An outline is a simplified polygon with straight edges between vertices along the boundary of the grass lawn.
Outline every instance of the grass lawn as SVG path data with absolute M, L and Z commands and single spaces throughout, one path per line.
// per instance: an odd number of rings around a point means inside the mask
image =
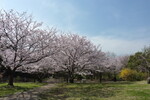
M 8 94 L 13 94 L 14 93 L 28 90 L 36 87 L 39 87 L 45 84 L 41 83 L 14 83 L 14 87 L 11 87 L 7 86 L 7 83 L 0 83 L 0 97 L 10 95 Z
M 138 82 L 115 82 L 117 83 L 111 82 L 101 84 L 97 83 L 88 83 L 80 84 L 82 83 L 70 84 L 58 84 L 57 87 L 50 89 L 50 91 L 45 93 L 40 94 L 39 96 L 41 99 L 42 100 L 150 100 L 150 84 L 147 84 L 146 81 L 142 81 Z

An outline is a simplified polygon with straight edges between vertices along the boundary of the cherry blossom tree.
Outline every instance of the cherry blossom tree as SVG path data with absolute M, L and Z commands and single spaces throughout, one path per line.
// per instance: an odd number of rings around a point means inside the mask
M 9 78 L 8 85 L 13 86 L 13 77 L 16 70 L 22 66 L 25 65 L 38 62 L 39 61 L 49 56 L 54 54 L 57 51 L 55 47 L 56 47 L 56 43 L 55 39 L 56 39 L 55 33 L 57 32 L 56 29 L 53 28 L 49 29 L 42 29 L 42 23 L 39 23 L 33 20 L 31 16 L 26 16 L 28 15 L 24 12 L 25 13 L 19 13 L 12 10 L 7 12 L 8 11 L 3 10 L 1 11 L 0 12 L 0 54 L 2 57 L 1 66 L 5 67 L 7 72 L 9 73 Z
M 33 67 L 30 73 L 35 75 L 35 78 L 40 82 L 44 81 L 43 80 L 43 79 L 51 77 L 49 76 L 53 74 L 54 74 L 56 66 L 56 62 L 54 61 L 55 60 L 50 57 L 47 57 L 43 59 L 39 62 L 35 63 L 29 66 L 33 66 Z
M 103 57 L 103 52 L 102 54 L 101 50 L 98 50 L 98 47 L 94 45 L 88 40 L 84 37 L 79 36 L 74 34 L 70 34 L 66 35 L 61 35 L 59 38 L 60 41 L 58 45 L 62 46 L 60 52 L 55 55 L 53 57 L 57 64 L 57 70 L 60 71 L 64 71 L 68 74 L 69 82 L 72 83 L 74 82 L 75 74 L 85 72 L 83 71 L 88 70 L 95 66 L 97 66 L 96 61 L 101 57 Z
M 122 64 L 122 67 L 127 67 L 127 66 L 129 59 L 130 56 L 128 55 L 124 55 L 126 56 L 120 56 L 120 60 Z
M 125 64 L 126 59 L 125 61 L 125 57 L 121 56 L 123 57 L 120 56 L 117 56 L 113 53 L 109 53 L 108 55 L 107 53 L 107 62 L 108 62 L 106 66 L 107 67 L 107 71 L 113 74 L 114 78 L 114 79 L 112 80 L 117 81 L 116 75 L 117 77 L 117 75 L 124 66 Z M 126 63 L 127 63 L 128 62 L 126 62 Z
M 102 81 L 102 76 L 104 72 L 105 74 L 106 70 L 106 54 L 97 48 L 96 50 L 95 48 L 94 54 L 95 52 L 94 56 L 94 60 L 93 58 L 91 62 L 94 64 L 90 65 L 90 66 L 88 70 L 92 73 L 93 73 L 93 76 L 95 76 L 95 73 L 99 79 L 100 84 Z

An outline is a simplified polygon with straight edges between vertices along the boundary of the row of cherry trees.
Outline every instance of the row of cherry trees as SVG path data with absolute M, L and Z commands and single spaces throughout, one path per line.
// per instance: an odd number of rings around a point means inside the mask
M 9 72 L 9 78 L 8 85 L 9 85 L 13 86 L 13 82 L 14 74 L 17 70 L 26 69 L 30 69 L 29 72 L 40 71 L 54 71 L 52 72 L 61 71 L 67 73 L 70 82 L 72 83 L 74 82 L 75 74 L 89 74 L 93 71 L 101 72 L 104 71 L 109 71 L 115 74 L 122 68 L 123 64 L 125 61 L 125 57 L 114 57 L 109 55 L 108 53 L 102 52 L 100 46 L 97 46 L 92 43 L 85 37 L 73 34 L 66 34 L 58 35 L 59 31 L 57 29 L 53 28 L 49 28 L 43 29 L 42 23 L 39 23 L 33 20 L 31 16 L 27 16 L 27 14 L 25 13 L 19 13 L 12 10 L 8 12 L 5 11 L 5 10 L 1 10 L 3 11 L 0 11 L 0 63 L 1 67 L 3 67 L 8 74 Z

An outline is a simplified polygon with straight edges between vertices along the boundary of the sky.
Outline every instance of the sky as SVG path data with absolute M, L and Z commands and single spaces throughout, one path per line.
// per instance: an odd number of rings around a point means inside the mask
M 100 44 L 102 51 L 107 52 L 112 52 L 116 54 L 117 55 L 126 55 L 133 54 L 136 52 L 141 51 L 144 46 L 149 46 L 150 44 L 150 0 L 0 0 L 0 9 L 8 10 L 12 9 L 21 13 L 22 12 L 27 12 L 28 14 L 32 14 L 33 18 L 39 22 L 43 22 L 45 26 L 54 27 L 61 30 L 65 32 L 70 32 L 84 36 L 85 36 L 95 44 L 98 45 Z

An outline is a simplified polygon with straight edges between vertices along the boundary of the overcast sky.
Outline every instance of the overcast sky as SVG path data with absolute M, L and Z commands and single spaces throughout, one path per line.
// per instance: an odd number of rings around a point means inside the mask
M 89 39 L 95 44 L 101 44 L 102 50 L 106 52 L 109 51 L 109 52 L 113 52 L 119 55 L 131 54 L 141 50 L 144 46 L 146 46 L 150 44 L 150 0 L 0 0 L 0 9 L 6 9 L 4 10 L 14 9 L 15 11 L 22 12 L 28 12 L 28 14 L 32 14 L 34 19 L 40 22 L 44 22 L 44 25 L 52 27 L 52 26 L 56 27 L 61 30 L 67 32 L 71 32 L 79 34 L 83 36 L 85 36 Z

